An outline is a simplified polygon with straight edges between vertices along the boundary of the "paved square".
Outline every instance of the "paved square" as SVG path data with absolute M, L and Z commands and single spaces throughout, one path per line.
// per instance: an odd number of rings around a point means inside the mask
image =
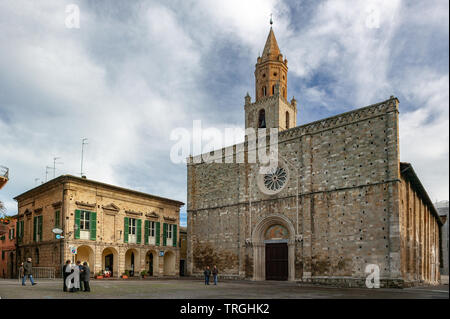
M 449 299 L 449 285 L 401 289 L 379 289 L 345 288 L 306 286 L 288 282 L 280 282 L 222 281 L 216 286 L 205 286 L 203 281 L 194 279 L 166 280 L 91 280 L 91 293 L 80 292 L 74 293 L 62 292 L 62 279 L 50 280 L 37 280 L 38 285 L 32 287 L 28 281 L 27 286 L 22 287 L 18 280 L 6 280 L 0 279 L 0 298 L 5 299 L 38 299 L 76 298 L 85 299 L 99 298 L 106 299 L 112 298 L 129 299 L 160 299 L 213 298 L 250 299 L 259 298 L 264 299 L 293 298 L 297 299 L 334 298 L 418 298 Z

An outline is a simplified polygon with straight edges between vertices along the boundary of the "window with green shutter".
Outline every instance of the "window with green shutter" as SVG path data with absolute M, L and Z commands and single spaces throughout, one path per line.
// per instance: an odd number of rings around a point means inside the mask
M 148 242 L 149 232 L 149 227 L 150 223 L 149 220 L 145 220 L 144 225 L 144 242 L 147 246 Z
M 42 215 L 38 217 L 39 227 L 38 229 L 39 233 L 39 241 L 42 241 L 43 239 L 43 215 Z
M 60 211 L 58 210 L 56 211 L 55 212 L 55 225 L 53 226 L 57 227 L 60 227 Z
M 173 225 L 173 247 L 176 247 L 177 245 L 177 225 Z
M 128 243 L 129 224 L 129 222 L 128 217 L 124 217 L 124 243 Z
M 96 213 L 92 212 L 90 214 L 90 239 L 96 241 L 96 226 L 97 224 Z
M 33 241 L 36 242 L 37 238 L 37 217 L 34 217 L 33 220 Z
M 80 239 L 80 214 L 81 214 L 80 210 L 75 210 L 75 231 L 74 233 L 75 239 Z
M 137 241 L 136 239 L 137 244 L 140 244 L 141 242 L 142 228 L 141 230 L 142 226 L 142 221 L 143 220 L 139 219 L 137 221 Z
M 165 223 L 163 223 L 163 246 L 166 246 L 167 244 L 167 224 Z
M 158 247 L 160 244 L 160 222 L 156 222 L 156 238 L 155 243 Z

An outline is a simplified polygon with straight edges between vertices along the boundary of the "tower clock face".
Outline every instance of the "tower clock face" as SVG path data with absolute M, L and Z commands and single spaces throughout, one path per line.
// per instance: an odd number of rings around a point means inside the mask
M 288 182 L 289 178 L 289 171 L 284 165 L 280 165 L 271 169 L 264 174 L 258 174 L 257 181 L 258 186 L 261 192 L 268 195 L 273 195 L 278 193 L 284 189 Z

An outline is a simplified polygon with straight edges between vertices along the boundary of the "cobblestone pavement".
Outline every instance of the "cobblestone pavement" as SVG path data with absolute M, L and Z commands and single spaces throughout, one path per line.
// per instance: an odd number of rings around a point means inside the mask
M 323 287 L 313 286 L 302 286 L 296 283 L 282 282 L 221 281 L 217 286 L 205 286 L 201 280 L 192 279 L 170 280 L 91 280 L 91 293 L 80 292 L 74 293 L 62 292 L 62 279 L 50 280 L 37 280 L 38 285 L 32 287 L 29 282 L 23 288 L 17 280 L 10 280 L 0 279 L 0 298 L 5 299 L 34 299 L 38 298 L 45 299 L 72 298 L 101 298 L 105 299 L 114 298 L 131 298 L 135 299 L 158 298 L 176 299 L 197 298 L 222 298 L 241 299 L 268 298 L 272 299 L 285 298 L 307 299 L 326 298 L 338 299 L 343 298 L 395 298 L 413 299 L 417 298 L 436 299 L 449 299 L 449 285 L 400 289 L 376 289 Z

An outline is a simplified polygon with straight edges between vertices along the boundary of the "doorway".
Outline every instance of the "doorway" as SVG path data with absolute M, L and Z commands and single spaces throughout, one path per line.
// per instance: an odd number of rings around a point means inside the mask
M 151 253 L 149 253 L 148 268 L 149 266 L 148 273 L 149 271 L 149 276 L 153 276 L 153 254 Z
M 266 265 L 266 280 L 288 280 L 288 247 L 287 243 L 267 243 L 265 249 Z
M 105 271 L 111 271 L 112 274 L 113 272 L 113 264 L 114 258 L 113 254 L 109 254 L 105 256 Z

